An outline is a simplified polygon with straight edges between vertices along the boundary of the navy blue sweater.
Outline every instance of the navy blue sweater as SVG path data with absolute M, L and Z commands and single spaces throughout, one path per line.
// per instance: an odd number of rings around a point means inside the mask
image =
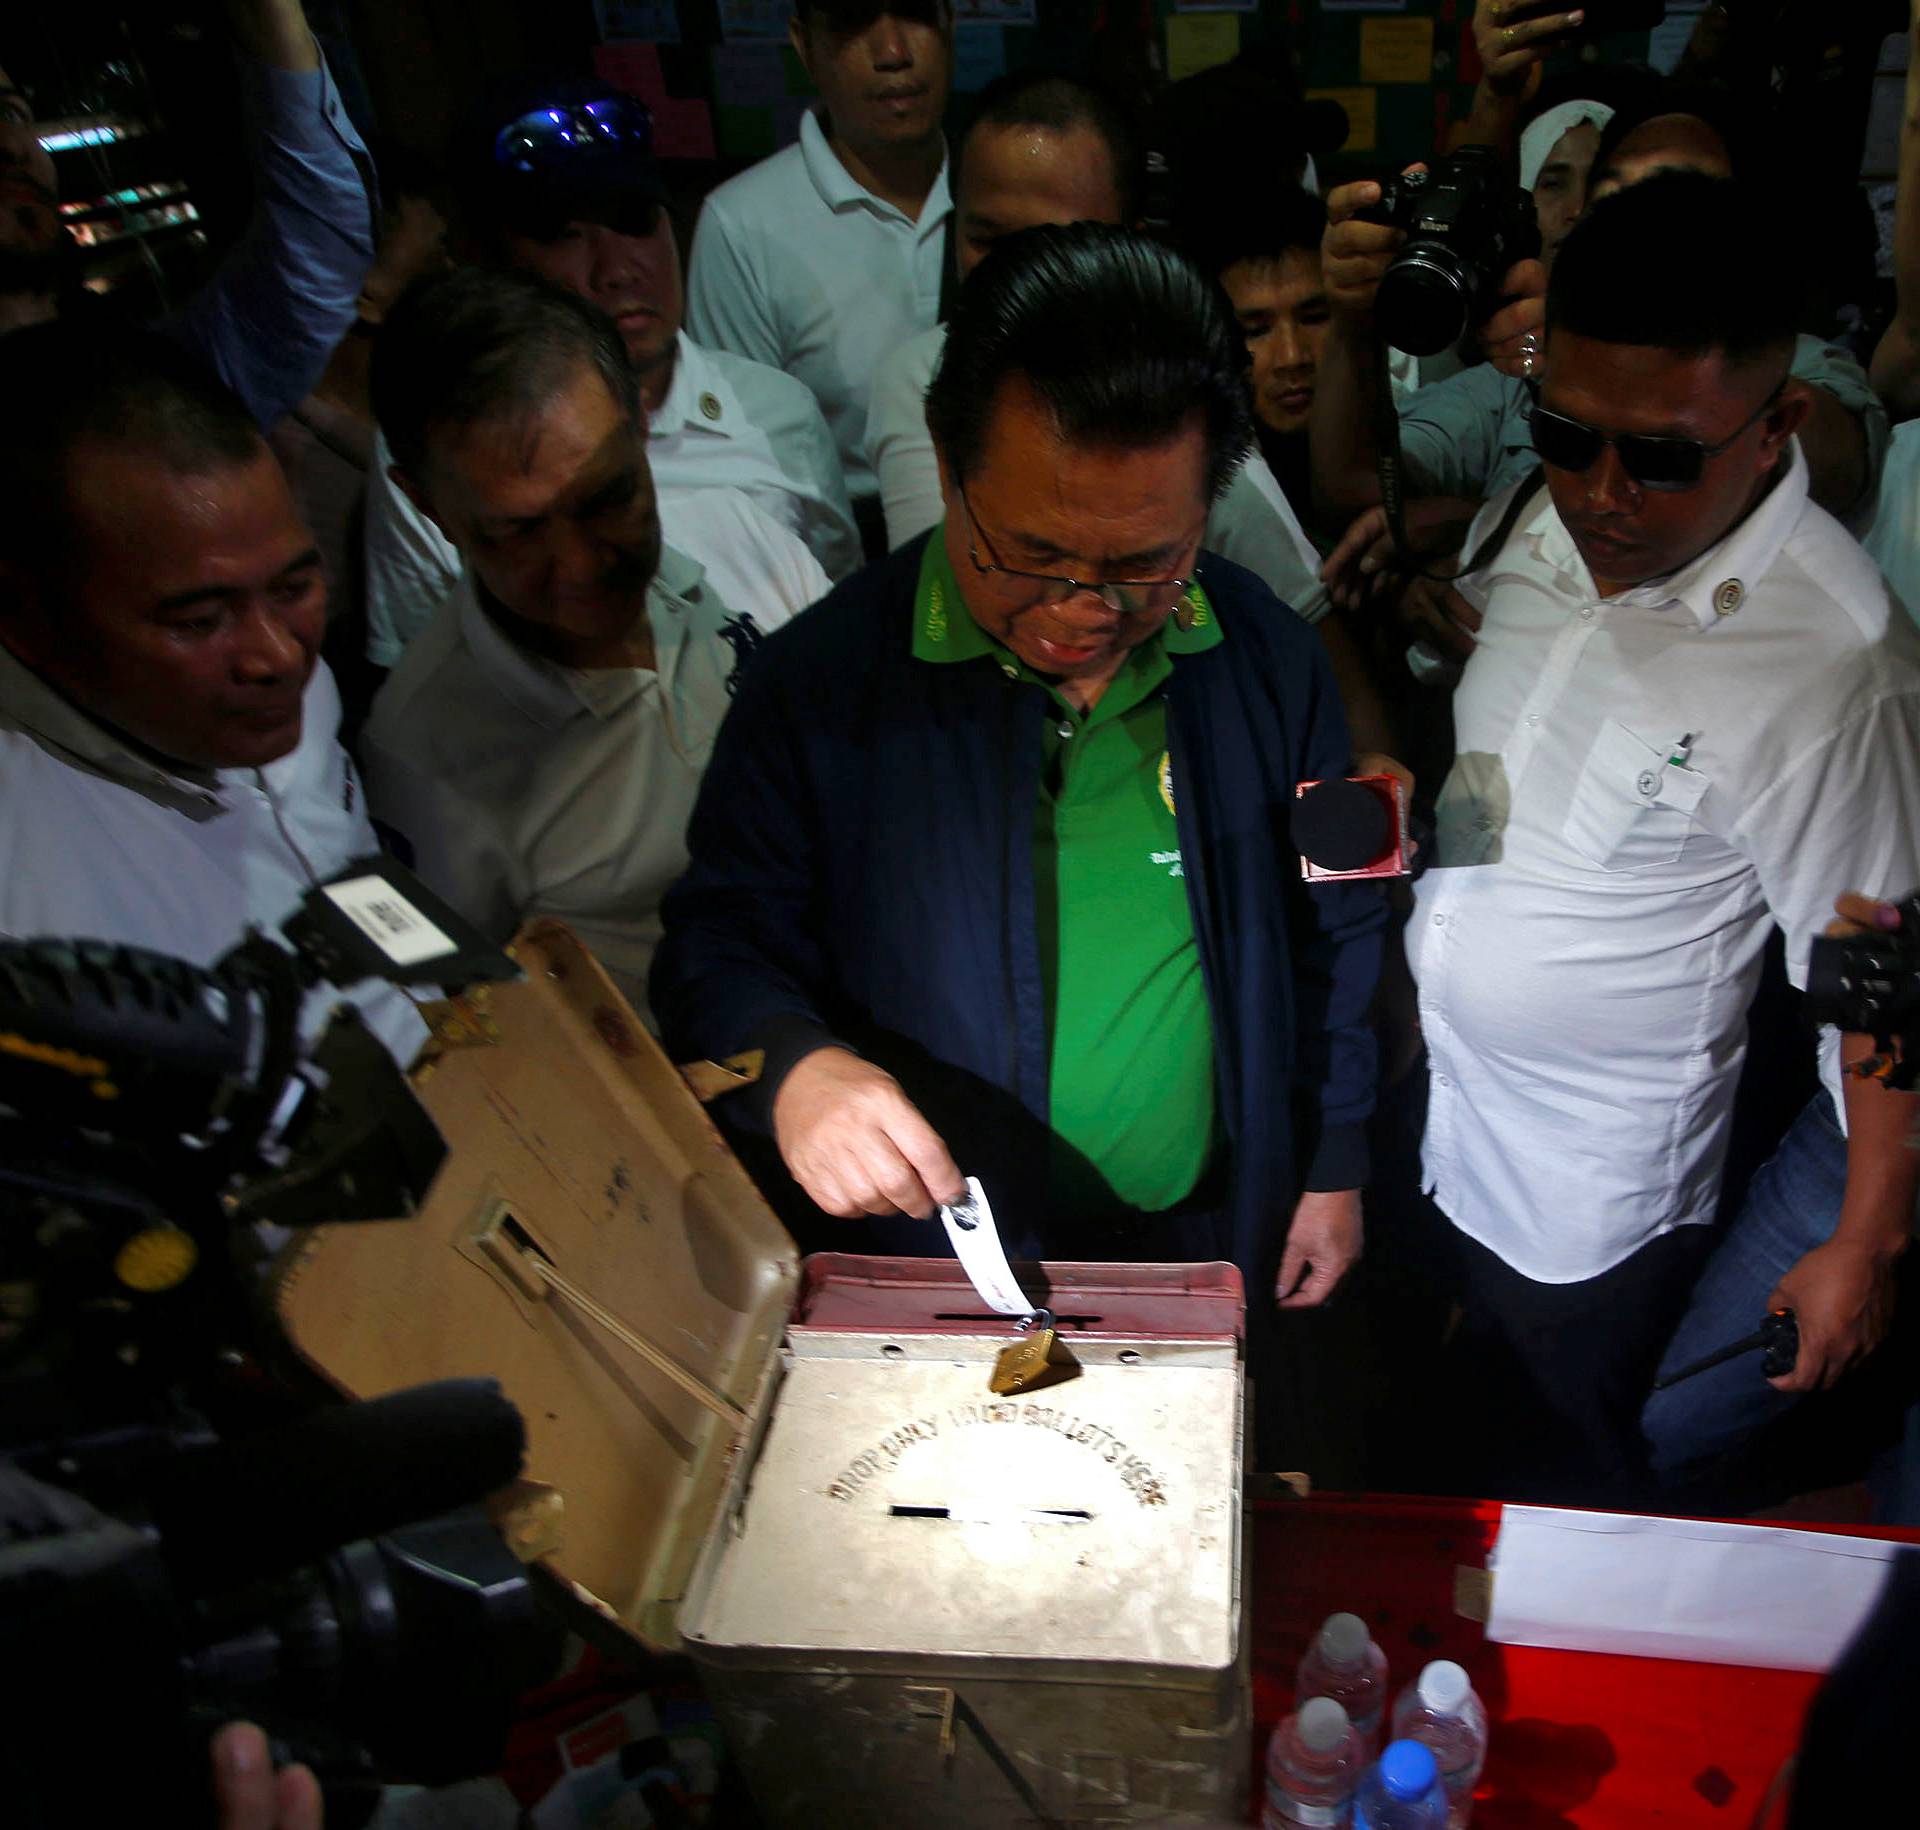
M 667 899 L 650 1001 L 675 1058 L 720 1057 L 755 1046 L 769 1051 L 761 1088 L 727 1099 L 729 1125 L 763 1123 L 782 1074 L 811 1048 L 839 1040 L 896 1074 L 967 1173 L 980 1176 L 1010 1232 L 1030 1230 L 1004 1209 L 1045 1181 L 1050 1045 L 1035 903 L 1033 835 L 1049 697 L 1037 684 L 1011 684 L 990 661 L 932 665 L 910 653 L 920 540 L 849 579 L 761 647 L 721 730 L 689 830 L 692 866 Z M 1227 1139 L 1233 1257 L 1250 1277 L 1271 1274 L 1299 1190 L 1354 1188 L 1366 1178 L 1363 1122 L 1373 1107 L 1374 1047 L 1366 1017 L 1378 966 L 1386 903 L 1373 884 L 1306 890 L 1287 827 L 1295 782 L 1349 772 L 1346 720 L 1318 638 L 1251 573 L 1208 553 L 1198 569 L 1226 639 L 1206 651 L 1175 655 L 1164 692 L 1184 870 L 1214 1029 L 1220 1116 Z

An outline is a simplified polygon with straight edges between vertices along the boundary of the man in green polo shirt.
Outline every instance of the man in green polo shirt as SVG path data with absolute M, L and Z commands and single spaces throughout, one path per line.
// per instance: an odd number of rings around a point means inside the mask
M 1187 586 L 1181 619 L 1121 656 L 1117 673 L 1083 706 L 1064 680 L 1041 673 L 985 632 L 966 607 L 941 529 L 922 551 L 913 638 L 914 658 L 933 663 L 987 662 L 1010 680 L 1031 682 L 1047 692 L 1051 713 L 1042 726 L 1043 762 L 1033 830 L 1036 919 L 1050 1020 L 1050 1121 L 1058 1144 L 1051 1180 L 1056 1194 L 1080 1210 L 1170 1211 L 1201 1183 L 1217 1146 L 1212 1027 L 1188 903 L 1172 789 L 1163 686 L 1172 672 L 1171 654 L 1200 652 L 1219 644 L 1222 634 L 1198 581 Z
M 1209 508 L 1247 448 L 1250 420 L 1234 326 L 1204 278 L 1149 238 L 1085 222 L 1008 236 L 967 281 L 928 400 L 947 515 L 930 535 L 853 578 L 764 645 L 720 734 L 689 834 L 692 868 L 667 901 L 652 998 L 669 1043 L 685 1057 L 765 1050 L 763 1079 L 716 1110 L 747 1148 L 770 1135 L 782 1166 L 768 1190 L 788 1213 L 865 1221 L 836 1235 L 848 1249 L 944 1251 L 926 1216 L 980 1178 L 1017 1256 L 1232 1260 L 1288 1308 L 1321 1303 L 1357 1257 L 1374 1055 L 1366 1020 L 1385 906 L 1369 886 L 1308 892 L 1286 830 L 1296 782 L 1347 773 L 1352 759 L 1336 690 L 1314 634 L 1251 574 L 1200 550 Z

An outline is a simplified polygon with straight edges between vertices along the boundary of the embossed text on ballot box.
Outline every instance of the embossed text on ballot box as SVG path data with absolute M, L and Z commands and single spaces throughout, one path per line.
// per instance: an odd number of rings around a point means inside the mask
M 1058 1323 L 1063 1380 L 1015 1397 L 995 1397 L 987 1380 L 1008 1324 L 985 1313 L 955 1264 L 824 1256 L 807 1261 L 768 1427 L 694 1573 L 678 1619 L 769 1822 L 935 1826 L 1160 1822 L 1172 1814 L 1230 1819 L 1244 1802 L 1249 1727 L 1241 1583 L 1242 1293 L 1231 1266 L 1050 1265 L 1039 1272 Z

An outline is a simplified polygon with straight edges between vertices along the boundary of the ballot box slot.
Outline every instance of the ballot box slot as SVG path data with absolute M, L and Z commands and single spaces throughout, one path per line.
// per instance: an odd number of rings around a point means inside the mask
M 1013 1319 L 1003 1314 L 984 1310 L 962 1312 L 937 1312 L 932 1316 L 933 1321 L 993 1326 L 1002 1329 L 1009 1327 Z M 1097 1328 L 1104 1322 L 1105 1316 L 1098 1314 L 1077 1314 L 1053 1312 L 1053 1325 L 1057 1331 L 1063 1331 Z
M 1095 1516 L 1087 1509 L 998 1506 L 975 1503 L 953 1506 L 905 1505 L 896 1503 L 889 1508 L 890 1516 L 903 1519 L 982 1524 L 1015 1523 L 1040 1525 L 1090 1523 Z

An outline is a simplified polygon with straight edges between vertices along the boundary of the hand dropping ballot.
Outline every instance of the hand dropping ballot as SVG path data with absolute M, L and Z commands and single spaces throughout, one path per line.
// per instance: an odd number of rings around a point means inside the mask
M 1017 1318 L 1021 1336 L 998 1354 L 988 1383 L 995 1394 L 1010 1395 L 1073 1376 L 1072 1362 L 1056 1363 L 1052 1358 L 1056 1336 L 1052 1312 L 1028 1300 L 1006 1257 L 988 1198 L 977 1178 L 967 1178 L 968 1199 L 940 1209 L 941 1221 L 962 1267 L 983 1303 L 998 1313 Z

